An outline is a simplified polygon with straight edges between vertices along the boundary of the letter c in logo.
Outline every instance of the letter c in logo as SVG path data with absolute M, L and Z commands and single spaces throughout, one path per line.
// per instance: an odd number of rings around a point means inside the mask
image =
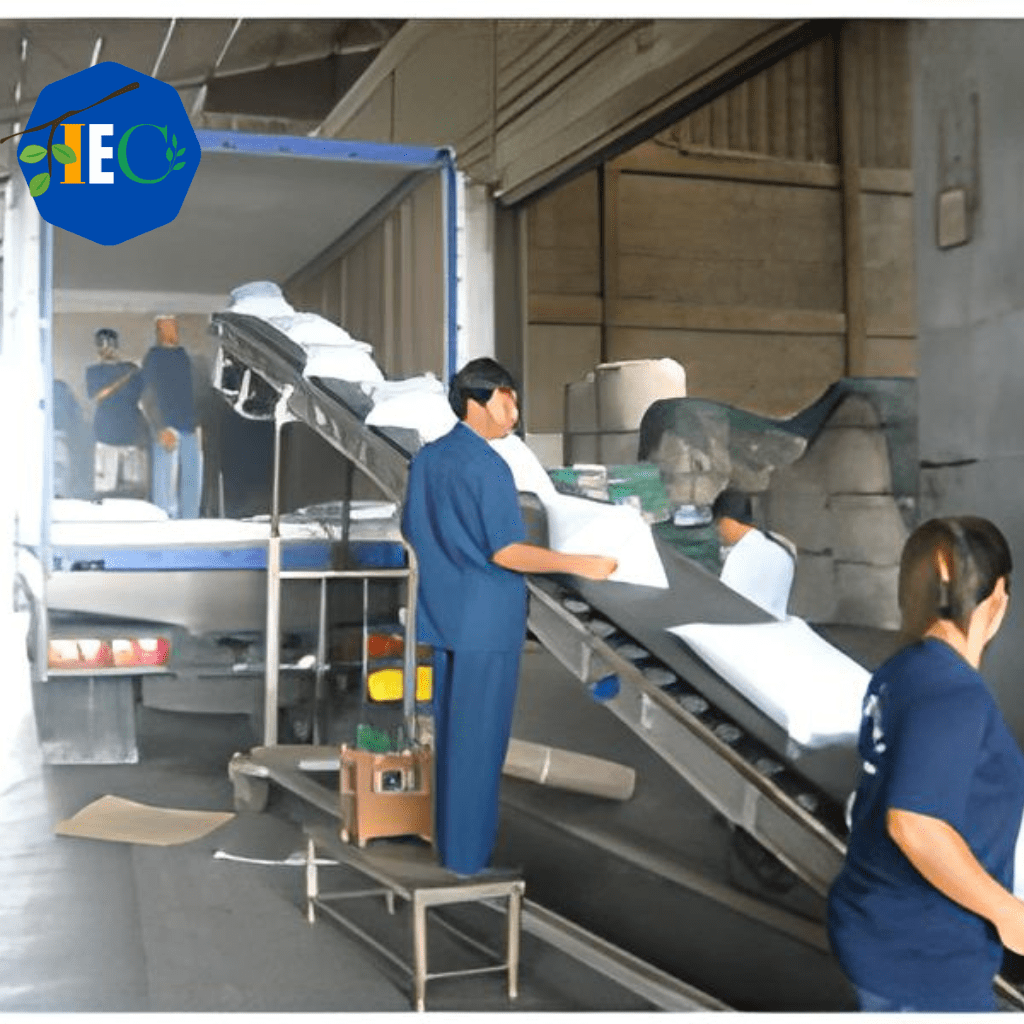
M 118 163 L 123 172 L 132 180 L 138 183 L 157 183 L 165 179 L 171 171 L 171 165 L 161 177 L 153 179 L 145 179 L 138 176 L 131 170 L 127 157 L 127 146 L 129 138 L 136 129 L 143 127 L 152 127 L 160 132 L 166 146 L 168 127 L 149 124 L 137 124 L 126 131 L 122 137 L 118 146 Z

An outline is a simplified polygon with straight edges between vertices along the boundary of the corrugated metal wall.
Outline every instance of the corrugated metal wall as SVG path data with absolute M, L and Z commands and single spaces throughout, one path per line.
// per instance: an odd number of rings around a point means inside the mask
M 373 344 L 375 358 L 388 377 L 408 377 L 428 372 L 443 376 L 446 338 L 444 315 L 443 205 L 440 175 L 432 176 L 398 206 L 385 221 L 340 258 L 312 274 L 300 272 L 285 288 L 298 308 L 314 310 L 342 325 L 353 337 Z
M 545 186 L 589 156 L 792 34 L 802 23 L 783 20 L 723 19 L 688 20 L 670 19 L 450 20 L 409 22 L 320 127 L 325 136 L 455 147 L 460 167 L 475 181 L 490 184 L 505 202 L 519 201 Z
M 638 146 L 533 203 L 528 212 L 529 328 L 526 364 L 532 400 L 527 428 L 536 433 L 563 429 L 563 387 L 601 360 L 673 356 L 687 368 L 690 392 L 775 416 L 796 412 L 847 370 L 848 261 L 845 253 L 838 42 L 830 36 L 809 44 Z M 858 198 L 866 336 L 860 372 L 873 376 L 915 373 L 915 321 L 907 27 L 901 22 L 850 23 L 846 43 L 855 60 L 860 160 Z

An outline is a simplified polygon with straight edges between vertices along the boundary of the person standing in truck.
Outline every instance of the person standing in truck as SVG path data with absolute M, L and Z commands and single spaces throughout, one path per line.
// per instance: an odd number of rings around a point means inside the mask
M 203 457 L 194 396 L 191 359 L 179 342 L 177 318 L 164 314 L 155 318 L 156 344 L 149 349 L 143 362 L 142 375 L 144 385 L 143 406 L 152 431 L 152 500 L 172 518 L 193 519 L 199 516 L 202 495 Z
M 433 700 L 435 743 L 435 841 L 441 865 L 462 876 L 476 875 L 488 865 L 497 835 L 500 779 L 509 741 L 527 615 L 526 573 L 571 573 L 595 580 L 605 580 L 617 568 L 615 559 L 594 555 L 570 555 L 525 543 L 526 531 L 511 470 L 488 441 L 509 435 L 518 420 L 517 387 L 511 375 L 493 359 L 483 358 L 470 361 L 451 381 L 448 400 L 460 421 L 445 435 L 421 448 L 411 463 L 401 526 L 417 557 L 419 576 L 417 629 L 419 640 L 433 646 Z
M 116 494 L 144 497 L 148 489 L 148 469 L 145 447 L 148 435 L 144 418 L 138 405 L 143 389 L 143 381 L 138 364 L 120 358 L 118 333 L 110 328 L 99 328 L 94 335 L 99 361 L 86 368 L 86 387 L 88 396 L 96 402 L 93 420 L 94 448 L 93 490 L 96 495 Z

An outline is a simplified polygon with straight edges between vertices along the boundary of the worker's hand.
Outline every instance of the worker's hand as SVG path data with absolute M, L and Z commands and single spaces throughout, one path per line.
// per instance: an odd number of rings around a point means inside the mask
M 1024 902 L 1012 896 L 1008 896 L 1000 913 L 994 921 L 1001 941 L 1005 948 L 1019 955 L 1024 954 Z
M 158 436 L 159 442 L 164 449 L 169 452 L 173 452 L 177 446 L 178 442 L 178 434 L 173 428 L 167 427 L 161 430 Z
M 599 581 L 606 580 L 618 568 L 618 560 L 611 557 L 595 555 L 578 555 L 579 563 L 576 574 L 588 579 Z

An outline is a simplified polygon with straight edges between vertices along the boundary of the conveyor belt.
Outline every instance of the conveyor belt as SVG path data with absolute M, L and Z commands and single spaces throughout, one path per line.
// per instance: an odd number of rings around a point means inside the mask
M 668 591 L 611 583 L 595 584 L 573 578 L 530 578 L 530 630 L 580 681 L 590 684 L 612 673 L 620 680 L 620 694 L 606 705 L 730 820 L 745 828 L 817 891 L 825 892 L 843 857 L 842 803 L 855 781 L 856 759 L 849 747 L 803 752 L 789 742 L 785 732 L 726 683 L 664 627 L 688 621 L 766 622 L 767 616 L 664 543 L 658 543 L 671 586 Z M 210 330 L 219 335 L 225 355 L 259 375 L 285 402 L 288 414 L 300 419 L 372 477 L 392 500 L 403 500 L 410 450 L 363 422 L 352 398 L 355 386 L 302 377 L 306 357 L 302 349 L 264 320 L 239 314 L 214 314 Z M 625 657 L 616 650 L 626 645 L 643 648 L 643 657 Z
M 848 742 L 808 751 L 793 744 L 783 730 L 729 685 L 666 627 L 695 621 L 742 623 L 767 622 L 768 616 L 665 543 L 656 539 L 671 587 L 666 591 L 606 582 L 598 584 L 572 577 L 530 577 L 529 628 L 542 644 L 581 681 L 590 686 L 612 673 L 619 679 L 619 693 L 605 705 L 723 815 L 756 838 L 814 890 L 825 895 L 845 853 L 843 804 L 856 783 L 857 751 Z M 417 446 L 406 433 L 365 426 L 366 402 L 355 384 L 304 378 L 305 353 L 280 332 L 257 318 L 222 312 L 213 316 L 211 330 L 221 337 L 223 352 L 263 378 L 285 401 L 288 414 L 300 419 L 370 476 L 391 500 L 403 501 L 409 459 Z M 874 668 L 862 636 L 847 644 L 840 629 L 831 637 L 854 657 Z M 1014 1008 L 1024 1008 L 1024 996 L 998 977 L 996 992 Z

